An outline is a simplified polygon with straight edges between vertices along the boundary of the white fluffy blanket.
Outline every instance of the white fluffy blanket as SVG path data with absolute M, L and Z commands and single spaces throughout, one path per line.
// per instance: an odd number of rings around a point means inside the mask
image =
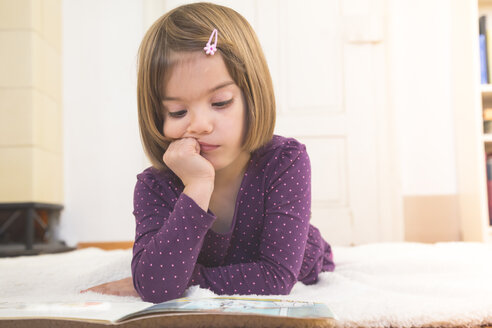
M 300 283 L 296 284 L 289 298 L 306 299 L 324 302 L 337 314 L 339 327 L 370 327 L 475 326 L 487 324 L 492 325 L 492 245 L 473 243 L 441 243 L 432 245 L 412 243 L 387 243 L 348 247 L 333 247 L 336 269 L 333 273 L 322 273 L 317 284 L 308 287 Z M 130 276 L 131 250 L 107 251 L 90 248 L 67 253 L 38 256 L 0 259 L 0 303 L 33 302 L 74 302 L 92 300 L 142 304 L 138 298 L 101 295 L 95 293 L 79 294 L 80 290 L 102 283 Z M 187 297 L 213 296 L 212 292 L 192 286 L 186 293 Z

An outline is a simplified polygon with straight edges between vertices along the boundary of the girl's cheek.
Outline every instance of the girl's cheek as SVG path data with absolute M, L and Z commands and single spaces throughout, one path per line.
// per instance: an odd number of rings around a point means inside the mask
M 163 128 L 163 133 L 165 137 L 171 137 L 172 131 L 172 129 L 168 123 L 166 123 L 168 122 L 164 123 Z
M 186 129 L 183 119 L 183 122 L 172 122 L 166 121 L 163 128 L 164 136 L 172 138 L 181 138 L 184 133 L 185 133 Z

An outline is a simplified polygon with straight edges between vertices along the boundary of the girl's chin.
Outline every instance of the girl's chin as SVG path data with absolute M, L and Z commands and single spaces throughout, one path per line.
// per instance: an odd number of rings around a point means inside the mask
M 209 154 L 205 153 L 201 155 L 210 162 L 214 168 L 216 172 L 220 170 L 224 169 L 230 166 L 231 165 L 243 165 L 242 160 L 241 154 L 235 156 L 228 154 L 224 156 L 223 154 Z
M 214 169 L 216 172 L 224 168 L 225 166 L 225 165 L 218 163 L 212 162 L 211 160 L 211 163 L 214 168 Z

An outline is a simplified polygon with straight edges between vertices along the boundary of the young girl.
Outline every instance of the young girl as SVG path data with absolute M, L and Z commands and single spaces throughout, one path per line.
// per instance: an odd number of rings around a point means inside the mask
M 307 284 L 315 284 L 321 271 L 333 271 L 331 247 L 323 240 L 318 230 L 309 223 L 311 201 L 310 162 L 304 145 L 293 139 L 273 135 L 275 120 L 275 103 L 271 78 L 261 47 L 253 30 L 246 20 L 232 9 L 208 3 L 195 3 L 176 8 L 158 19 L 144 36 L 139 55 L 138 93 L 139 124 L 145 151 L 153 165 L 137 176 L 134 198 L 134 213 L 136 220 L 136 236 L 133 250 L 132 269 L 133 287 L 128 279 L 95 287 L 90 290 L 116 294 L 126 294 L 117 290 L 134 288 L 144 301 L 160 302 L 180 297 L 189 286 L 198 285 L 219 294 L 288 294 L 297 280 Z

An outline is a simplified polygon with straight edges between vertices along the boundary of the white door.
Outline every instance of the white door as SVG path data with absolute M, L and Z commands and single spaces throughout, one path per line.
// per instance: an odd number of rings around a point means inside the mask
M 213 1 L 231 7 L 246 17 L 258 34 L 266 56 L 275 86 L 277 105 L 277 119 L 276 134 L 296 138 L 306 144 L 312 165 L 312 223 L 321 230 L 323 237 L 333 245 L 345 245 L 394 240 L 402 240 L 402 227 L 392 163 L 393 154 L 391 147 L 386 107 L 386 97 L 384 25 L 384 0 L 251 0 Z M 183 1 L 165 1 L 167 11 Z
M 315 1 L 281 0 L 275 1 L 257 1 L 255 27 L 265 49 L 275 84 L 278 104 L 277 134 L 295 137 L 306 144 L 312 162 L 312 223 L 319 228 L 326 240 L 335 245 L 344 245 L 393 240 L 401 240 L 401 225 L 396 210 L 398 206 L 392 185 L 396 183 L 389 163 L 393 153 L 386 148 L 390 143 L 388 131 L 385 100 L 387 96 L 385 75 L 384 0 L 319 0 Z

